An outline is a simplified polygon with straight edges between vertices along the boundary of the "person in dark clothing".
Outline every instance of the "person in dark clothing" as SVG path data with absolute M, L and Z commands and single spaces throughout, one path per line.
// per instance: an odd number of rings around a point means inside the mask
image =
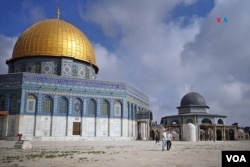
M 156 129 L 155 138 L 156 143 L 159 143 L 160 140 L 159 131 L 157 130 Z
M 171 140 L 172 142 L 172 135 L 169 130 L 167 133 L 167 150 L 169 151 L 171 147 L 172 143 Z

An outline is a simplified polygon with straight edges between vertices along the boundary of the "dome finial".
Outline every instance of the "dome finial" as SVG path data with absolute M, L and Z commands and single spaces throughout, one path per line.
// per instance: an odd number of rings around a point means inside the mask
M 58 4 L 57 7 L 57 19 L 60 19 L 60 8 Z

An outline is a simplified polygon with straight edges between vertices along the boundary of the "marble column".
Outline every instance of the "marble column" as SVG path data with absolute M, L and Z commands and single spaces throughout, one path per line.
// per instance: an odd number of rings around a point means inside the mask
M 216 125 L 214 128 L 214 141 L 218 140 L 217 139 L 216 130 Z

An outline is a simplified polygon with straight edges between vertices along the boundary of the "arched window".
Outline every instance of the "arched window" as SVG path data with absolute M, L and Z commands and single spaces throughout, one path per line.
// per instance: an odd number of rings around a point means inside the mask
M 218 124 L 224 124 L 222 119 L 219 119 L 218 122 Z
M 27 96 L 26 111 L 26 112 L 31 113 L 35 113 L 36 105 L 36 97 L 34 95 L 30 94 L 28 95 Z
M 82 101 L 80 99 L 76 98 L 74 101 L 74 112 L 76 115 L 80 115 L 81 114 L 82 106 Z
M 44 110 L 44 112 L 47 113 L 52 113 L 52 108 L 53 104 L 52 106 L 53 102 L 52 104 L 52 98 L 48 96 L 46 96 L 45 95 L 43 104 Z
M 59 104 L 58 102 L 59 105 L 58 110 L 59 108 L 59 113 L 61 113 L 66 114 L 68 110 L 68 102 L 66 98 L 64 97 L 60 97 L 59 100 Z
M 202 123 L 207 123 L 212 124 L 211 120 L 210 120 L 207 118 L 206 118 L 202 120 Z
M 103 100 L 102 105 L 102 115 L 108 115 L 109 111 L 110 106 L 109 108 L 109 102 L 107 100 Z
M 94 99 L 90 99 L 88 105 L 88 113 L 91 114 L 95 114 L 96 112 L 96 101 Z
M 114 112 L 114 116 L 121 116 L 121 108 L 122 110 L 121 103 L 118 101 L 115 102 L 115 108 L 114 106 L 115 111 Z

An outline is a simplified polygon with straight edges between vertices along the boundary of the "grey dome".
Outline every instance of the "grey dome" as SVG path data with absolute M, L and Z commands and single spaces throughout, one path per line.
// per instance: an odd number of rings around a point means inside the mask
M 184 96 L 183 97 L 181 101 L 181 107 L 190 106 L 207 106 L 206 103 L 205 98 L 204 100 L 203 96 L 196 92 L 190 92 L 188 93 Z

